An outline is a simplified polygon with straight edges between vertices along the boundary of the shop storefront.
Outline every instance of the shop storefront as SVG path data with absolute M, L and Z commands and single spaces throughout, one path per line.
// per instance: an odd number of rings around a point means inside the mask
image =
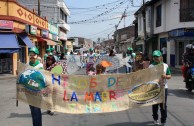
M 17 62 L 17 53 L 19 53 L 20 46 L 19 45 L 15 34 L 11 33 L 5 33 L 7 34 L 0 33 L 0 73 L 12 73 L 13 68 L 13 64 L 15 66 L 14 62 Z
M 59 28 L 59 41 L 61 41 L 57 44 L 60 45 L 60 51 L 63 52 L 64 52 L 64 47 L 66 47 L 67 35 L 65 31 L 66 30 L 64 30 L 61 28 Z
M 48 24 L 47 20 L 36 15 L 36 13 L 27 9 L 19 4 L 15 1 L 7 0 L 9 1 L 4 1 L 0 0 L 1 4 L 0 5 L 0 73 L 8 72 L 13 74 L 16 75 L 17 66 L 17 62 L 20 61 L 26 64 L 29 60 L 28 55 L 28 49 L 34 46 L 39 46 L 37 43 L 37 37 L 40 36 L 40 30 L 44 29 L 47 30 L 48 28 Z M 11 10 L 13 11 L 8 11 Z M 28 27 L 25 26 L 27 25 Z
M 172 66 L 179 67 L 182 65 L 182 54 L 184 53 L 186 45 L 191 43 L 194 42 L 194 29 L 190 28 L 181 28 L 183 29 L 179 29 L 173 30 L 169 32 L 169 36 L 168 40 L 170 43 L 170 63 Z

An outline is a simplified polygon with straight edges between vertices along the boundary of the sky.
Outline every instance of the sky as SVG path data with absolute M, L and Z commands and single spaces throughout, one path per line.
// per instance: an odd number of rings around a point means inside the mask
M 131 25 L 135 18 L 134 17 L 134 13 L 140 8 L 138 7 L 142 5 L 142 0 L 133 0 L 133 5 L 132 7 L 131 0 L 65 0 L 65 2 L 70 11 L 70 15 L 67 19 L 71 29 L 67 34 L 68 37 L 83 37 L 88 39 L 92 39 L 93 41 L 97 41 L 98 38 L 104 39 L 106 40 L 111 38 L 115 30 L 115 25 L 119 24 L 118 29 L 124 28 L 124 23 L 126 27 L 130 25 Z M 121 22 L 121 16 L 124 12 L 125 11 L 127 16 L 124 22 L 124 17 Z

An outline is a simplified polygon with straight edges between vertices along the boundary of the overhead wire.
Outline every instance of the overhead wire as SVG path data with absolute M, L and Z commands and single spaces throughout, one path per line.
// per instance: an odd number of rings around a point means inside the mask
M 120 2 L 120 4 L 115 6 L 107 11 L 106 11 L 102 13 L 97 15 L 97 16 L 87 19 L 78 21 L 70 22 L 68 23 L 71 24 L 78 24 L 87 22 L 95 19 L 105 15 L 108 13 L 112 12 L 114 10 L 118 7 L 124 4 L 125 2 L 126 4 L 126 0 L 122 1 L 124 2 Z

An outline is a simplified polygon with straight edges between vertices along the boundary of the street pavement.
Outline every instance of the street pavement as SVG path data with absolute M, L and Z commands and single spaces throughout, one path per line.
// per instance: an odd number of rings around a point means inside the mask
M 55 115 L 51 116 L 46 114 L 46 110 L 42 110 L 42 114 L 43 126 L 152 126 L 152 113 L 151 106 L 147 107 L 134 109 L 130 109 L 125 111 L 109 113 L 95 114 L 67 114 L 55 112 Z M 182 77 L 180 74 L 174 74 L 172 79 L 168 81 L 169 86 L 168 105 L 168 115 L 167 122 L 168 126 L 194 126 L 194 91 L 191 93 L 187 92 L 184 85 Z M 19 101 L 19 105 L 20 106 L 16 107 L 16 78 L 11 78 L 13 79 L 8 79 L 0 80 L 0 93 L 1 91 L 0 100 L 0 126 L 32 126 L 32 121 L 29 106 Z M 78 74 L 85 72 L 82 68 Z

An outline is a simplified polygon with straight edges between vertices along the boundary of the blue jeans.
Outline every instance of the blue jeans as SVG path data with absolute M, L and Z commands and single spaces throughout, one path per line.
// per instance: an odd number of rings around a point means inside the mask
M 33 106 L 29 105 L 31 112 L 32 119 L 33 125 L 34 126 L 42 126 L 42 118 L 41 109 Z
M 168 90 L 169 89 L 165 88 L 165 105 L 164 103 L 156 104 L 152 106 L 153 115 L 152 115 L 154 120 L 158 120 L 158 108 L 160 105 L 161 117 L 161 123 L 166 123 L 167 113 L 167 98 Z
M 126 73 L 131 73 L 132 72 L 132 68 L 131 67 L 127 67 L 126 65 Z

